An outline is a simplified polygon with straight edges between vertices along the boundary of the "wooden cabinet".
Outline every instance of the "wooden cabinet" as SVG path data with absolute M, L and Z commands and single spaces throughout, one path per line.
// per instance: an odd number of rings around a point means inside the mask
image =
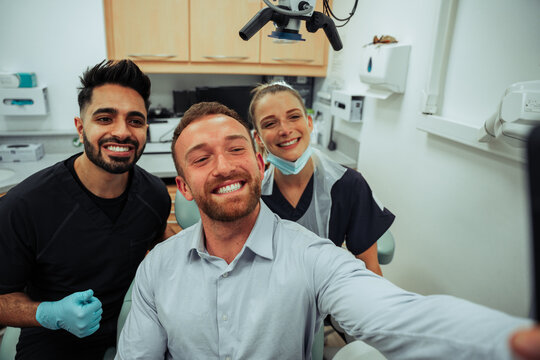
M 239 0 L 192 0 L 190 8 L 190 16 L 191 62 L 226 62 L 259 63 L 260 53 L 260 45 L 257 34 L 252 41 L 244 41 L 239 37 L 238 33 L 243 24 L 247 23 L 260 8 L 260 0 L 240 0 L 244 2 L 239 6 Z
M 174 62 L 182 61 L 186 63 L 189 59 L 189 15 L 188 10 L 189 0 L 161 0 L 157 1 L 139 0 L 106 0 L 104 3 L 107 34 L 108 52 L 109 58 L 114 59 L 128 58 L 141 61 Z
M 315 34 L 308 33 L 303 23 L 301 32 L 306 41 L 293 44 L 276 44 L 267 36 L 273 29 L 273 24 L 269 23 L 248 41 L 241 40 L 237 32 L 266 4 L 259 0 L 104 0 L 105 21 L 107 38 L 108 56 L 111 59 L 129 58 L 137 62 L 143 71 L 150 73 L 262 74 L 271 75 L 325 76 L 329 43 L 321 29 Z

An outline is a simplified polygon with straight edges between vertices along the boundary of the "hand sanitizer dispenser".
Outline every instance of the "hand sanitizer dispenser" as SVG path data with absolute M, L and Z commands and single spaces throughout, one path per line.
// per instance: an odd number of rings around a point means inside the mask
M 372 44 L 365 47 L 362 52 L 360 68 L 360 78 L 362 82 L 369 85 L 375 90 L 381 90 L 387 93 L 386 97 L 377 96 L 383 98 L 387 97 L 392 93 L 403 93 L 405 89 L 406 80 L 408 68 L 408 62 L 410 50 L 410 45 L 396 43 L 390 44 Z

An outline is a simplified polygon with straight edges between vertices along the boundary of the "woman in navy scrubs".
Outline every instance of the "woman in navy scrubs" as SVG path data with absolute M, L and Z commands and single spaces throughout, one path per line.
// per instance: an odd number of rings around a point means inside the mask
M 340 165 L 310 146 L 310 135 L 313 128 L 312 118 L 308 116 L 301 97 L 298 92 L 284 82 L 262 84 L 254 89 L 249 114 L 255 130 L 255 138 L 259 146 L 265 149 L 267 154 L 266 160 L 271 164 L 266 171 L 262 186 L 262 199 L 272 210 L 282 218 L 297 222 L 322 237 L 328 238 L 341 247 L 345 241 L 347 249 L 364 262 L 369 270 L 382 275 L 377 256 L 377 240 L 388 230 L 394 219 L 394 215 L 376 201 L 368 184 L 359 172 Z

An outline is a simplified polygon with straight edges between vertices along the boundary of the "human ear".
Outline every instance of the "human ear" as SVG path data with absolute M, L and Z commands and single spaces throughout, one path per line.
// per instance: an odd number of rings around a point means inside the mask
M 265 168 L 265 165 L 263 157 L 260 153 L 256 153 L 257 163 L 261 176 L 261 180 L 264 176 Z
M 185 182 L 184 178 L 180 176 L 176 176 L 175 180 L 177 187 L 177 188 L 182 194 L 185 198 L 186 200 L 190 201 L 194 199 L 188 184 Z
M 83 120 L 79 117 L 75 117 L 74 120 L 75 126 L 79 136 L 79 140 L 81 143 L 85 142 L 83 140 Z
M 265 147 L 263 142 L 258 132 L 258 131 L 255 130 L 254 133 L 254 137 L 260 149 L 264 149 Z

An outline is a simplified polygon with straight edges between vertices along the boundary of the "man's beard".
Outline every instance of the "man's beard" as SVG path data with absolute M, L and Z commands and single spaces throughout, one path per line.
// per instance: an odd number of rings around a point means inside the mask
M 219 202 L 212 200 L 210 196 L 197 194 L 193 194 L 195 201 L 200 209 L 210 218 L 216 221 L 227 222 L 231 222 L 242 218 L 250 214 L 256 207 L 259 202 L 261 195 L 261 182 L 260 175 L 256 174 L 255 178 L 246 172 L 241 174 L 246 180 L 244 187 L 247 186 L 250 188 L 250 192 L 247 196 L 247 201 L 246 203 L 235 201 Z M 227 178 L 220 178 L 211 185 L 205 186 L 205 194 L 209 194 L 216 186 L 217 184 L 222 183 L 228 180 L 238 178 L 238 175 L 234 175 Z
M 139 146 L 138 141 L 128 138 L 122 141 L 112 138 L 106 138 L 98 140 L 98 148 L 95 147 L 87 138 L 83 130 L 83 136 L 85 153 L 89 160 L 97 166 L 110 173 L 117 174 L 122 174 L 132 169 L 144 151 L 145 144 L 138 152 Z M 109 156 L 112 161 L 106 161 L 103 157 L 101 150 L 101 146 L 108 142 L 112 142 L 118 144 L 130 144 L 135 146 L 135 152 L 133 160 L 130 158 Z

